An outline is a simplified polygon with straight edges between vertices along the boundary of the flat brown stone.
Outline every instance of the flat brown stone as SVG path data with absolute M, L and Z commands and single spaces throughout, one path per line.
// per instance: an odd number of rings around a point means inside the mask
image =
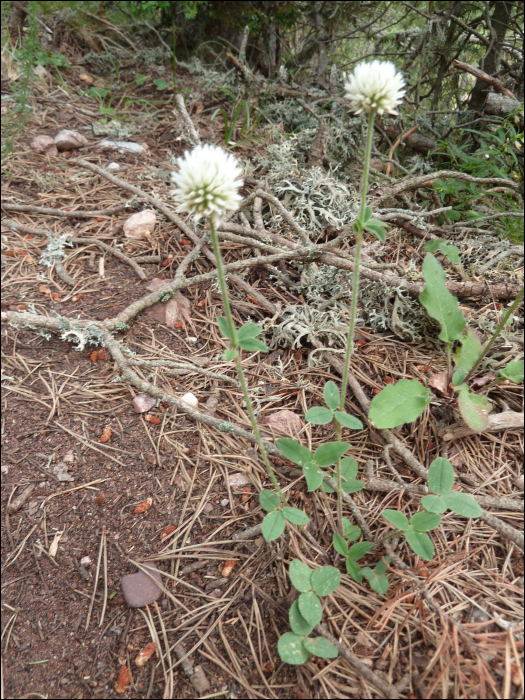
M 124 598 L 128 606 L 132 608 L 136 608 L 143 607 L 157 600 L 161 594 L 162 577 L 155 564 L 151 562 L 142 565 L 149 570 L 155 581 L 147 574 L 142 571 L 132 574 L 128 574 L 122 577 L 121 582 L 121 587 Z

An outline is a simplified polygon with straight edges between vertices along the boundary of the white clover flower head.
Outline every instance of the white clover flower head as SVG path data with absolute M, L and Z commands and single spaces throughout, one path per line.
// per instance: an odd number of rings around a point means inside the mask
M 381 115 L 385 113 L 397 114 L 396 108 L 400 103 L 405 93 L 403 76 L 399 73 L 391 62 L 382 62 L 377 60 L 368 63 L 364 62 L 357 65 L 345 86 L 345 97 L 350 100 L 356 114 L 363 112 L 376 111 Z
M 234 156 L 228 153 L 221 148 L 211 144 L 205 144 L 196 146 L 191 152 L 186 151 L 183 158 L 178 158 L 179 172 L 171 172 L 171 179 L 177 187 L 171 193 L 179 203 L 176 211 L 183 212 L 190 212 L 198 219 L 204 217 L 219 218 L 223 212 L 230 210 L 236 210 L 242 199 L 237 190 L 244 184 L 241 178 L 242 171 Z

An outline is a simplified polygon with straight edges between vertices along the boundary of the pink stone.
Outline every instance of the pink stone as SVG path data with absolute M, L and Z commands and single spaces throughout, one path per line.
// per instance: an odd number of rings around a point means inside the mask
M 38 154 L 43 154 L 51 156 L 58 156 L 58 150 L 52 137 L 47 135 L 38 135 L 33 138 L 29 146 Z
M 54 142 L 58 150 L 61 151 L 77 149 L 88 144 L 88 139 L 82 134 L 76 131 L 70 130 L 62 130 L 54 137 Z
M 261 424 L 270 426 L 274 428 L 278 431 L 292 436 L 297 438 L 303 427 L 303 422 L 299 416 L 293 412 L 287 409 L 283 409 L 266 417 L 261 420 Z
M 143 413 L 149 411 L 152 407 L 156 405 L 156 399 L 148 394 L 142 393 L 136 396 L 133 400 L 133 404 L 134 408 L 137 413 Z
M 142 571 L 136 573 L 123 576 L 121 580 L 121 587 L 125 601 L 129 607 L 134 608 L 143 607 L 152 603 L 159 598 L 162 592 L 162 577 L 155 564 L 149 561 L 147 564 L 141 564 L 144 568 L 149 570 L 154 580 L 147 574 Z
M 124 236 L 132 238 L 141 238 L 149 236 L 154 230 L 156 223 L 156 215 L 154 211 L 146 209 L 131 216 L 127 219 L 123 226 Z

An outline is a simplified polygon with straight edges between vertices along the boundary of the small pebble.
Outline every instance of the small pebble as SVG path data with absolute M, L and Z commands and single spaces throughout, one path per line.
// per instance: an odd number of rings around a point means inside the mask
M 229 505 L 229 499 L 225 499 L 221 500 L 221 506 L 225 507 Z
M 249 482 L 248 477 L 243 473 L 236 473 L 228 476 L 228 482 L 231 487 L 242 487 L 246 486 Z
M 88 566 L 91 562 L 91 560 L 89 556 L 85 556 L 81 559 L 80 564 L 80 565 L 84 567 Z
M 212 504 L 208 502 L 203 507 L 203 512 L 205 513 L 209 513 L 213 511 L 213 506 Z
M 121 580 L 121 587 L 124 598 L 128 606 L 132 608 L 136 608 L 143 607 L 152 603 L 160 597 L 162 590 L 145 572 L 139 571 L 136 573 L 123 576 Z M 148 568 L 156 581 L 161 585 L 162 581 L 161 575 L 154 563 L 148 561 L 148 565 L 144 564 L 144 568 Z
M 142 393 L 136 396 L 133 400 L 133 404 L 134 408 L 137 413 L 143 413 L 148 411 L 156 405 L 156 399 L 148 394 Z

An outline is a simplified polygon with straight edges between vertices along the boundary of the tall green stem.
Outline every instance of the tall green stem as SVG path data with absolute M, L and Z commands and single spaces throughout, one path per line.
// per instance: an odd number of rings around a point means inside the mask
M 503 317 L 502 320 L 495 331 L 492 337 L 484 348 L 468 375 L 464 381 L 468 381 L 483 359 L 501 332 L 513 312 L 520 302 L 524 294 L 524 287 L 522 289 L 511 306 Z
M 372 144 L 373 140 L 373 130 L 375 111 L 371 110 L 369 114 L 369 120 L 362 181 L 361 204 L 358 218 L 354 226 L 356 244 L 355 248 L 352 280 L 351 299 L 349 331 L 342 378 L 340 406 L 340 411 L 344 413 L 348 378 L 352 354 L 353 354 L 355 327 L 357 312 L 359 285 L 360 263 L 363 240 L 364 220 Z M 338 460 L 336 468 L 338 492 L 337 499 L 337 512 L 339 532 L 343 534 L 342 497 L 340 460 Z M 335 429 L 337 440 L 341 440 L 341 425 L 334 419 Z
M 262 440 L 249 394 L 248 386 L 243 372 L 240 354 L 241 349 L 239 345 L 237 333 L 232 316 L 219 242 L 215 226 L 214 221 L 210 219 L 210 227 L 214 253 L 223 302 L 225 315 L 227 322 L 230 337 L 231 349 L 238 351 L 235 359 L 237 371 L 247 409 L 263 462 L 282 503 L 285 505 L 289 505 L 282 491 L 276 478 Z

